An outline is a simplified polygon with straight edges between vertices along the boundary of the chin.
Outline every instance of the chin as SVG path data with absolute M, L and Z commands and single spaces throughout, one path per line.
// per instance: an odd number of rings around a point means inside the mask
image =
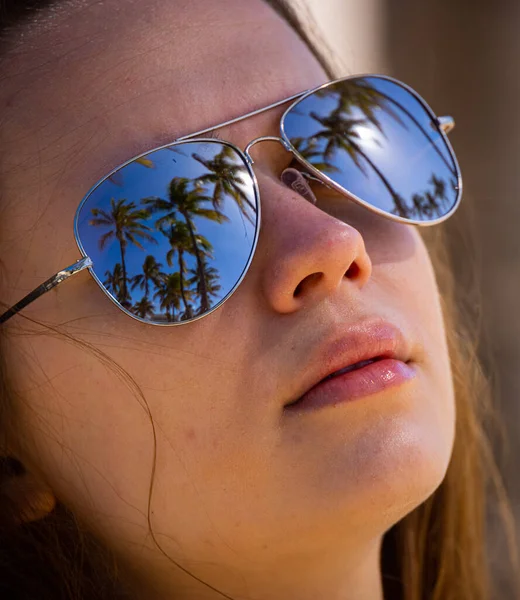
M 450 461 L 453 443 L 453 434 L 450 427 L 442 428 L 426 416 L 411 419 L 409 415 L 391 418 L 387 416 L 365 436 L 357 441 L 355 449 L 357 470 L 355 483 L 358 492 L 357 497 L 359 508 L 364 511 L 371 508 L 382 520 L 380 525 L 387 529 L 405 516 L 430 497 L 441 484 L 445 477 Z

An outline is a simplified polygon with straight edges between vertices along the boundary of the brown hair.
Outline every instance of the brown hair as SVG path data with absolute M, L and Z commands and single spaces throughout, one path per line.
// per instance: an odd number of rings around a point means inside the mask
M 384 536 L 381 560 L 385 600 L 486 600 L 494 596 L 490 580 L 486 522 L 490 506 L 497 509 L 507 542 L 512 574 L 518 565 L 513 519 L 485 426 L 493 419 L 490 387 L 483 373 L 477 356 L 478 328 L 463 321 L 462 314 L 470 314 L 456 305 L 454 280 L 451 270 L 443 226 L 430 231 L 424 236 L 435 268 L 442 299 L 456 395 L 456 435 L 452 458 L 445 479 L 431 497 L 393 527 Z M 2 496 L 2 482 L 23 472 L 23 466 L 11 457 L 0 460 L 0 596 L 26 600 L 33 599 L 101 600 L 132 597 L 118 580 L 117 567 L 108 550 L 78 524 L 70 511 L 59 502 L 50 515 L 37 522 L 21 525 L 16 524 L 16 506 L 9 505 L 6 497 Z M 266 0 L 306 42 L 331 77 L 336 75 L 330 53 L 310 25 L 311 19 L 305 19 L 290 0 Z M 16 36 L 16 26 L 38 11 L 60 0 L 0 0 L 0 36 Z M 0 366 L 0 455 L 5 452 L 12 408 L 5 375 Z M 520 598 L 520 588 L 516 575 L 512 575 L 510 593 Z

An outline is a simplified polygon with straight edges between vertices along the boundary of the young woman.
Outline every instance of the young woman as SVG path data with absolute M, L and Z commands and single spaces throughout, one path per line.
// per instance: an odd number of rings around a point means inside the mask
M 497 477 L 482 426 L 487 400 L 473 349 L 449 303 L 451 279 L 439 261 L 437 282 L 422 231 L 435 234 L 461 201 L 461 180 L 447 136 L 452 120 L 434 115 L 414 90 L 382 76 L 337 79 L 286 4 L 256 0 L 139 0 L 16 2 L 6 4 L 0 62 L 1 358 L 1 571 L 2 599 L 81 598 L 313 600 L 477 599 L 489 597 L 484 523 L 486 482 Z

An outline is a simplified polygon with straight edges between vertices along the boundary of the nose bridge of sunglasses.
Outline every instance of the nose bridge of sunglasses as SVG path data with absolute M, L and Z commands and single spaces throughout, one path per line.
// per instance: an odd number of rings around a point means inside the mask
M 317 200 L 304 174 L 293 168 L 286 168 L 281 175 L 281 181 L 288 187 L 289 187 L 312 204 L 317 205 Z
M 244 153 L 250 165 L 254 165 L 254 161 L 250 154 L 250 150 L 256 143 L 267 141 L 280 143 L 287 151 L 291 152 L 291 147 L 286 141 L 279 137 L 273 136 L 263 136 L 258 138 L 257 138 L 248 143 L 244 150 Z

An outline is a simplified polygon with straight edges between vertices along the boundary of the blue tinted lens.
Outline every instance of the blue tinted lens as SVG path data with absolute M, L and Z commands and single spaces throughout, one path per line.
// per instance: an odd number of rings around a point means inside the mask
M 252 173 L 239 152 L 232 145 L 212 140 L 180 142 L 151 152 L 129 162 L 112 173 L 93 188 L 80 206 L 76 218 L 76 235 L 83 252 L 93 260 L 93 275 L 113 300 L 124 309 L 139 319 L 156 324 L 167 324 L 189 321 L 211 311 L 229 296 L 245 274 L 256 244 L 258 210 L 255 184 Z
M 287 112 L 283 124 L 284 135 L 301 157 L 339 186 L 370 205 L 389 214 L 416 221 L 434 221 L 447 215 L 459 201 L 459 176 L 455 159 L 434 117 L 423 103 L 408 89 L 396 82 L 380 77 L 363 77 L 336 82 L 313 93 L 296 104 Z

